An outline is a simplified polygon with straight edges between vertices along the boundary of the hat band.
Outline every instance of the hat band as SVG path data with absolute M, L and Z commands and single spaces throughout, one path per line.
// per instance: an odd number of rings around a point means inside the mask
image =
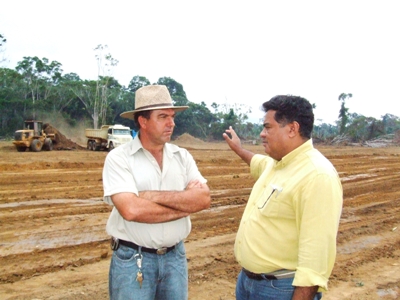
M 160 104 L 156 104 L 144 106 L 137 108 L 135 109 L 137 110 L 141 109 L 145 109 L 155 107 L 169 106 L 173 106 L 173 104 L 171 103 L 158 103 Z

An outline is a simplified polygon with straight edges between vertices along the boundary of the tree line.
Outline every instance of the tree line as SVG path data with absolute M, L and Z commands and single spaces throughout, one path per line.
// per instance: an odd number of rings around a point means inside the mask
M 134 121 L 119 117 L 122 112 L 134 109 L 135 91 L 141 87 L 151 84 L 160 84 L 168 86 L 174 105 L 190 107 L 185 111 L 178 113 L 175 119 L 176 127 L 174 132 L 175 136 L 185 133 L 204 139 L 219 139 L 226 128 L 226 124 L 234 126 L 245 139 L 255 135 L 260 126 L 246 121 L 248 112 L 244 105 L 237 104 L 227 105 L 220 105 L 213 103 L 214 112 L 211 112 L 204 102 L 197 104 L 188 100 L 182 84 L 169 77 L 160 77 L 157 82 L 151 83 L 145 76 L 134 76 L 127 87 L 123 86 L 112 76 L 99 76 L 97 80 L 83 80 L 76 73 L 62 74 L 61 63 L 54 61 L 49 61 L 45 58 L 41 59 L 37 57 L 26 57 L 16 65 L 16 69 L 0 68 L 0 122 L 0 136 L 11 137 L 16 129 L 21 129 L 24 120 L 29 119 L 49 120 L 51 116 L 60 116 L 72 127 L 82 122 L 95 129 L 105 124 L 122 124 L 135 129 Z
M 257 139 L 262 129 L 262 124 L 249 122 L 248 115 L 251 111 L 249 107 L 243 104 L 222 104 L 212 103 L 210 111 L 204 101 L 199 104 L 188 100 L 182 84 L 169 77 L 160 77 L 157 82 L 152 83 L 144 76 L 133 76 L 127 87 L 123 86 L 112 75 L 113 68 L 117 66 L 118 62 L 107 50 L 107 46 L 99 45 L 95 48 L 95 55 L 98 65 L 98 75 L 96 80 L 81 79 L 78 74 L 74 73 L 63 74 L 62 63 L 38 57 L 25 57 L 17 63 L 16 69 L 0 68 L 0 136 L 11 138 L 15 130 L 21 129 L 24 119 L 34 119 L 49 120 L 49 116 L 55 116 L 65 119 L 72 128 L 82 122 L 94 128 L 98 128 L 105 124 L 122 124 L 136 129 L 133 121 L 121 118 L 120 113 L 134 109 L 135 91 L 141 87 L 152 84 L 162 84 L 167 86 L 175 105 L 190 107 L 186 110 L 177 114 L 175 121 L 176 125 L 174 137 L 187 133 L 204 140 L 222 140 L 222 134 L 228 126 L 233 126 L 240 136 L 244 139 Z M 345 101 L 351 99 L 352 95 L 343 93 L 337 99 L 342 102 L 336 125 L 323 123 L 314 127 L 314 137 L 324 140 L 332 139 L 338 135 L 348 135 L 354 141 L 360 141 L 374 138 L 380 135 L 393 133 L 400 129 L 400 122 L 399 118 L 388 113 L 379 120 L 354 113 L 350 114 L 345 105 Z M 0 51 L 7 40 L 0 34 Z
M 369 117 L 356 113 L 350 113 L 348 108 L 346 106 L 346 101 L 352 98 L 352 93 L 342 93 L 338 96 L 338 100 L 342 103 L 339 111 L 338 118 L 334 125 L 326 124 L 322 124 L 318 126 L 314 126 L 314 136 L 323 140 L 335 138 L 339 136 L 346 138 L 351 142 L 362 142 L 377 138 L 381 136 L 390 135 L 397 135 L 398 139 L 400 136 L 400 118 L 395 115 L 387 113 L 379 119 Z

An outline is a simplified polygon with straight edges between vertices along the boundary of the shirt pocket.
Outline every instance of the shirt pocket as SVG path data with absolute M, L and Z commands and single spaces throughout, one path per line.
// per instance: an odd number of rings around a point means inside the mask
M 277 188 L 272 185 L 271 185 L 267 187 L 266 186 L 265 190 L 257 203 L 257 208 L 260 213 L 264 216 L 271 217 L 278 216 L 279 214 L 280 202 L 281 194 L 282 190 Z
M 259 212 L 262 216 L 270 218 L 275 218 L 277 217 L 281 219 L 291 220 L 295 219 L 295 213 L 292 201 L 293 194 L 283 191 L 279 193 L 275 191 L 262 209 L 258 207 Z

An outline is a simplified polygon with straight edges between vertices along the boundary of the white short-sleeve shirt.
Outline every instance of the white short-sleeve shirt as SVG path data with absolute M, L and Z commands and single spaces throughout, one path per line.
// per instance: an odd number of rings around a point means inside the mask
M 144 149 L 137 134 L 134 140 L 126 144 L 120 146 L 111 151 L 106 158 L 103 171 L 104 202 L 113 205 L 111 198 L 112 195 L 124 192 L 133 193 L 137 195 L 141 191 L 149 190 L 164 191 L 183 191 L 189 182 L 196 179 L 205 184 L 206 180 L 200 173 L 192 156 L 187 150 L 172 144 L 166 143 L 164 147 L 163 156 L 163 168 L 161 170 L 156 160 L 148 151 Z M 173 246 L 188 236 L 191 229 L 190 216 L 173 221 L 162 223 L 156 223 L 152 224 L 127 221 L 120 215 L 117 209 L 114 206 L 106 226 L 106 230 L 108 234 L 123 240 L 130 241 L 142 246 L 156 249 L 156 248 Z

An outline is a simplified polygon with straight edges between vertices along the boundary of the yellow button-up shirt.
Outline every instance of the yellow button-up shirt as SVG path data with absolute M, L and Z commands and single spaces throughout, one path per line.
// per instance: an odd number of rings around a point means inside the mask
M 336 239 L 343 202 L 343 193 L 340 179 L 333 165 L 319 151 L 314 148 L 311 139 L 278 161 L 268 156 L 258 154 L 253 157 L 250 164 L 250 170 L 253 177 L 257 179 L 250 196 L 240 224 L 235 243 L 235 256 L 240 265 L 246 269 L 255 273 L 266 273 L 281 269 L 296 270 L 293 286 L 319 286 L 321 290 L 327 290 L 328 280 L 333 268 L 336 256 Z

